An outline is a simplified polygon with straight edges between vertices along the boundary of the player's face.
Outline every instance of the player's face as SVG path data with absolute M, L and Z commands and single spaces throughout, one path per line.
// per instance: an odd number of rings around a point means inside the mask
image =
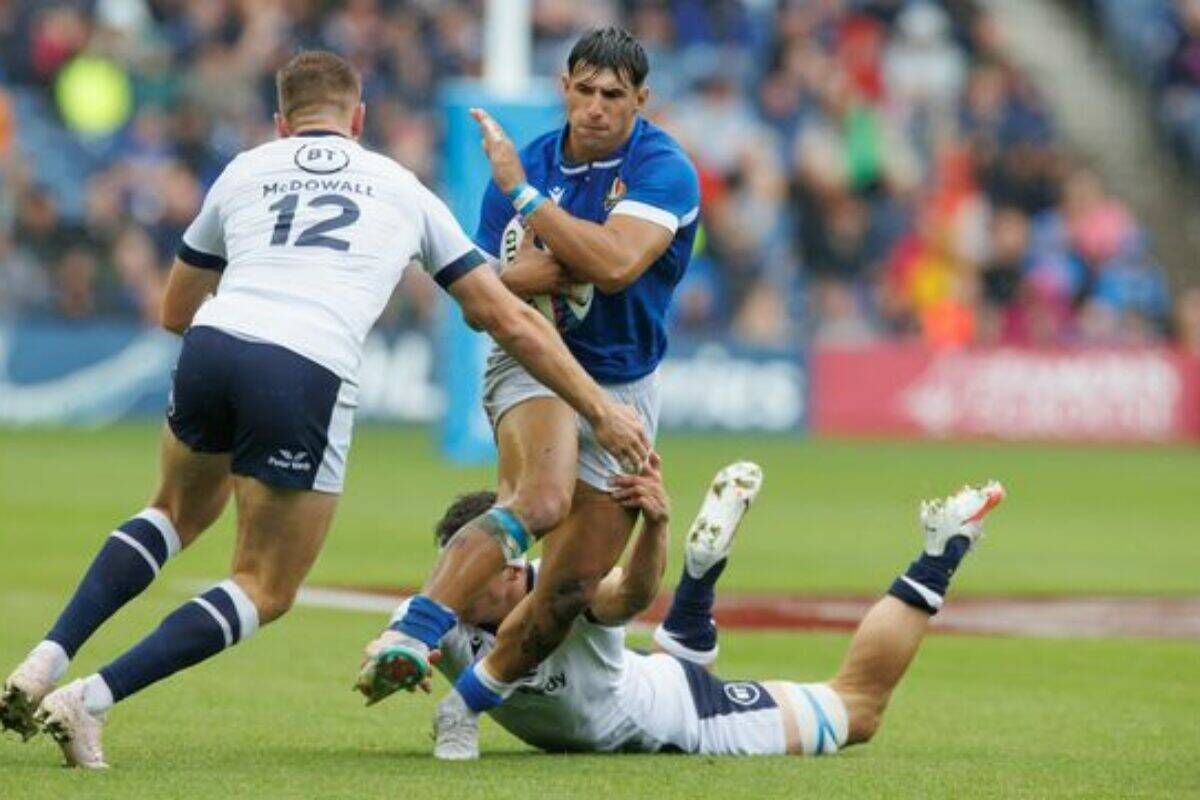
M 485 584 L 460 616 L 466 623 L 476 625 L 499 625 L 512 610 L 524 595 L 524 589 L 526 578 L 524 569 L 510 566 Z
M 649 91 L 645 86 L 639 89 L 610 69 L 597 70 L 585 64 L 577 64 L 573 73 L 562 75 L 562 82 L 570 128 L 572 155 L 579 160 L 595 160 L 619 148 L 629 136 L 637 114 L 644 107 Z

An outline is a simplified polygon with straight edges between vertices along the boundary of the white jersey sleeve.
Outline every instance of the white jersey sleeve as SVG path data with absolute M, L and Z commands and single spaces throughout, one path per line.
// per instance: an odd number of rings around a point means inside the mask
M 177 254 L 181 261 L 195 267 L 222 272 L 228 263 L 224 229 L 221 214 L 221 197 L 230 180 L 228 176 L 236 163 L 236 158 L 222 172 L 207 193 L 200 210 L 194 220 L 184 232 Z
M 456 280 L 485 262 L 485 258 L 463 230 L 442 200 L 425 187 L 420 185 L 421 206 L 424 213 L 424 232 L 421 251 L 421 261 L 427 273 L 435 279 L 442 288 L 447 288 Z

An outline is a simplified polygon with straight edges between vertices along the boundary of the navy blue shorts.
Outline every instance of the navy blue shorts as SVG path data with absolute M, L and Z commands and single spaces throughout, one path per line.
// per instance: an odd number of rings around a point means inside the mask
M 336 493 L 341 491 L 353 420 L 353 405 L 342 401 L 343 381 L 332 371 L 283 347 L 242 339 L 211 327 L 201 326 L 188 329 L 173 377 L 167 420 L 174 435 L 196 453 L 232 453 L 232 472 L 278 487 Z
M 718 716 L 751 712 L 776 707 L 776 703 L 760 683 L 751 681 L 725 681 L 713 675 L 700 665 L 677 658 L 683 668 L 698 717 L 703 720 Z

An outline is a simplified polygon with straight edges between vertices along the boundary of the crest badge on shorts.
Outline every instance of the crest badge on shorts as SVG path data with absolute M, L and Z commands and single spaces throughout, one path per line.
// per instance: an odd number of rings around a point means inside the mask
M 729 700 L 737 705 L 746 706 L 752 705 L 758 701 L 761 695 L 759 687 L 752 683 L 739 682 L 725 684 L 724 691 Z

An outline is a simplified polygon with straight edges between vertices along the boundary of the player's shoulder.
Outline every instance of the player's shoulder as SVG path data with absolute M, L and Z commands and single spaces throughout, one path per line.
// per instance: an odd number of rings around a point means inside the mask
M 358 152 L 357 158 L 361 158 L 363 171 L 379 178 L 381 182 L 378 188 L 383 191 L 385 196 L 389 196 L 405 205 L 412 203 L 423 205 L 431 201 L 434 196 L 432 190 L 423 183 L 418 175 L 393 158 L 389 156 L 356 144 Z
M 648 119 L 642 118 L 638 123 L 642 128 L 629 155 L 630 161 L 635 165 L 651 165 L 657 168 L 680 171 L 695 176 L 697 171 L 685 150 L 671 134 Z

